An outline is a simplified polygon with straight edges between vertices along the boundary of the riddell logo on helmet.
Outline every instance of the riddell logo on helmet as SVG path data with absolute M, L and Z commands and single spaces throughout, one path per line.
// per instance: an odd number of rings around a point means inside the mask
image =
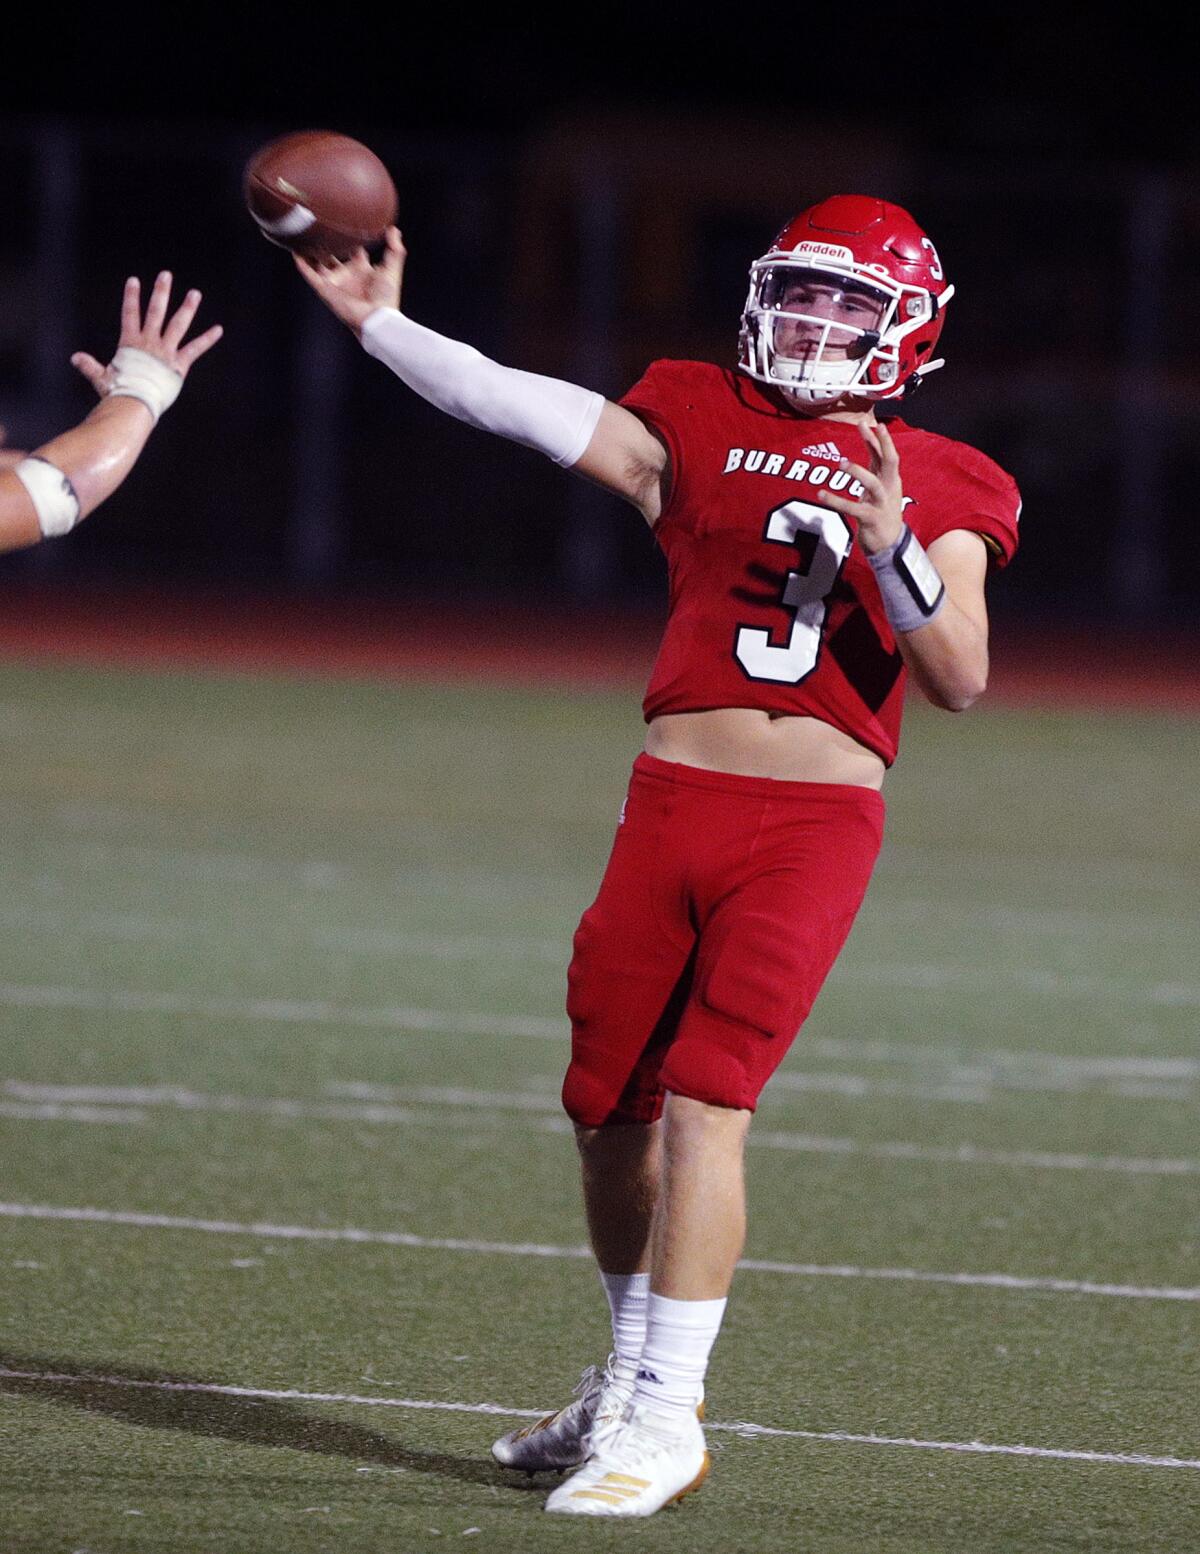
M 855 258 L 851 250 L 843 246 L 816 242 L 806 241 L 796 246 L 793 252 L 797 257 L 805 257 L 851 263 Z

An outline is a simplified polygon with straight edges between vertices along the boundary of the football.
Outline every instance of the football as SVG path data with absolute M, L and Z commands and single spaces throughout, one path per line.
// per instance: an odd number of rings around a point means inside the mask
M 268 240 L 315 261 L 347 259 L 357 248 L 377 244 L 397 216 L 396 188 L 384 163 L 365 145 L 347 136 L 324 130 L 308 130 L 285 135 L 261 147 L 247 163 L 243 179 L 244 198 L 250 214 Z

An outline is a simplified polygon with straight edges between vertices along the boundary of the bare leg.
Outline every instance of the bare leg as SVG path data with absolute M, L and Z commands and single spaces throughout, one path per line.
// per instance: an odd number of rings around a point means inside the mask
M 656 1123 L 575 1129 L 580 1156 L 584 1199 L 591 1244 L 600 1268 L 604 1273 L 629 1274 L 650 1270 L 650 1240 L 662 1171 L 662 1124 Z
M 668 1093 L 663 1120 L 664 1147 L 663 1178 L 653 1225 L 652 1291 L 674 1299 L 696 1301 L 720 1299 L 727 1295 L 745 1238 L 745 1208 L 743 1154 L 751 1113 L 707 1104 Z

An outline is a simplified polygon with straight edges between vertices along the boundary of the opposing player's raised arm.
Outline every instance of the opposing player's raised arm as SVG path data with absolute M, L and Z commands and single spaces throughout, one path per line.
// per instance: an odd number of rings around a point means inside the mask
M 190 341 L 184 341 L 201 301 L 200 291 L 190 291 L 174 314 L 168 316 L 172 276 L 162 271 L 155 283 L 142 319 L 140 281 L 130 277 L 124 291 L 118 349 L 107 366 L 86 353 L 76 353 L 71 361 L 102 398 L 85 420 L 0 472 L 0 552 L 31 546 L 43 538 L 65 534 L 110 495 L 131 471 L 161 413 L 174 401 L 192 364 L 221 338 L 221 326 L 214 326 Z
M 358 335 L 364 347 L 424 399 L 461 421 L 540 451 L 564 468 L 571 468 L 637 506 L 651 524 L 658 519 L 668 467 L 667 449 L 638 417 L 594 392 L 565 381 L 502 366 L 464 343 L 447 338 L 409 319 L 399 308 L 406 254 L 399 232 L 391 228 L 380 264 L 372 265 L 362 249 L 349 260 L 317 266 L 297 254 L 296 267 L 329 308 Z

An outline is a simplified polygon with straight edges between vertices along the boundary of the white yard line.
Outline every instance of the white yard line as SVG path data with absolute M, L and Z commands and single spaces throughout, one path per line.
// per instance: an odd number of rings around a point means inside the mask
M 261 1097 L 197 1092 L 174 1086 L 138 1087 L 58 1086 L 6 1081 L 2 1093 L 14 1097 L 12 1113 L 5 1112 L 0 1102 L 0 1116 L 32 1113 L 40 1105 L 50 1117 L 56 1109 L 65 1116 L 72 1109 L 113 1110 L 113 1120 L 145 1121 L 145 1112 L 122 1114 L 122 1107 L 130 1105 L 193 1112 L 208 1112 L 398 1125 L 444 1126 L 443 1114 L 369 1099 L 321 1102 L 281 1097 Z M 481 1091 L 475 1092 L 416 1088 L 405 1093 L 411 1101 L 486 1110 L 558 1112 L 557 1097 Z M 102 1120 L 88 1116 L 80 1120 Z
M 515 894 L 543 901 L 551 888 L 566 890 L 574 900 L 575 875 L 546 868 L 533 870 L 475 868 L 460 864 L 388 866 L 386 859 L 399 855 L 395 838 L 415 834 L 440 836 L 445 826 L 399 815 L 394 824 L 371 829 L 368 822 L 358 828 L 360 836 L 375 842 L 376 851 L 362 858 L 274 857 L 238 851 L 191 849 L 170 845 L 94 840 L 96 823 L 87 810 L 67 806 L 54 815 L 66 834 L 48 838 L 46 817 L 39 814 L 35 823 L 40 857 L 45 858 L 49 846 L 64 854 L 60 883 L 74 886 L 83 870 L 117 868 L 194 883 L 268 886 L 293 885 L 319 892 L 355 886 L 362 878 L 383 876 L 396 888 L 493 903 L 498 895 Z M 130 823 L 143 832 L 147 816 L 130 814 Z M 108 824 L 108 817 L 100 815 L 99 824 Z
M 0 1367 L 0 1378 L 47 1385 L 101 1386 L 176 1393 L 216 1395 L 240 1398 L 459 1413 L 506 1418 L 538 1418 L 547 1410 L 518 1408 L 498 1404 L 400 1398 L 289 1389 L 268 1389 L 206 1383 L 163 1382 L 112 1376 L 35 1372 Z M 706 1431 L 729 1433 L 748 1440 L 763 1438 L 801 1440 L 842 1445 L 863 1445 L 1101 1464 L 1178 1469 L 1200 1469 L 1200 1459 L 1126 1452 L 1108 1452 L 974 1441 L 958 1442 L 841 1431 L 816 1431 L 780 1428 L 747 1422 L 705 1422 Z
M 299 924 L 274 923 L 256 928 L 256 934 L 287 945 L 302 943 L 336 953 L 369 956 L 422 958 L 453 961 L 505 960 L 526 961 L 564 971 L 570 957 L 570 941 L 495 935 L 404 932 L 365 928 L 336 929 Z M 39 933 L 90 935 L 125 943 L 177 943 L 222 941 L 242 937 L 244 928 L 236 922 L 163 916 L 147 917 L 131 913 L 0 906 L 0 924 Z
M 565 1046 L 569 1035 L 565 1017 L 503 1016 L 478 1012 L 456 1012 L 400 1006 L 360 1007 L 323 1000 L 217 997 L 123 988 L 103 989 L 0 983 L 0 1005 L 21 1008 L 64 1009 L 115 1014 L 142 1013 L 223 1020 L 261 1021 L 271 1023 L 369 1028 L 405 1032 L 510 1037 L 557 1041 Z M 1200 1006 L 1200 988 L 1159 986 L 1140 996 L 1127 994 L 1128 1001 L 1176 1007 Z M 872 973 L 870 981 L 886 982 L 888 978 Z M 944 968 L 924 968 L 941 974 Z M 1106 991 L 1105 999 L 1118 996 Z
M 1031 936 L 1042 944 L 1048 939 L 1143 941 L 1160 945 L 1175 938 L 1193 943 L 1196 925 L 1174 911 L 1102 912 L 1028 909 L 943 900 L 906 898 L 882 904 L 878 917 L 893 931 L 898 923 L 912 922 L 927 928 L 931 920 L 949 920 L 957 930 L 969 924 L 1014 936 Z M 266 926 L 272 937 L 288 943 L 303 940 L 334 951 L 367 956 L 407 955 L 450 960 L 492 958 L 527 960 L 565 967 L 570 955 L 570 935 L 548 936 L 419 931 L 363 926 L 332 927 L 278 922 Z M 81 933 L 124 940 L 208 941 L 238 931 L 208 918 L 149 916 L 104 909 L 44 905 L 10 904 L 0 907 L 0 923 L 36 931 Z M 307 871 L 317 882 L 329 883 L 331 864 L 311 864 Z M 864 924 L 859 933 L 870 935 L 870 926 Z
M 380 1091 L 392 1100 L 350 1099 L 329 1102 L 196 1092 L 182 1087 L 60 1086 L 6 1080 L 1 1090 L 13 1099 L 7 1112 L 0 1106 L 0 1115 L 38 1120 L 60 1120 L 145 1122 L 144 1111 L 105 1118 L 102 1108 L 166 1108 L 184 1112 L 206 1112 L 400 1126 L 439 1127 L 445 1119 L 427 1107 L 470 1108 L 476 1120 L 490 1112 L 503 1124 L 504 1113 L 537 1114 L 535 1130 L 567 1133 L 572 1129 L 554 1094 L 488 1091 L 443 1087 L 347 1087 Z M 999 1150 L 965 1141 L 949 1146 L 819 1135 L 758 1127 L 747 1138 L 751 1147 L 815 1154 L 971 1166 L 989 1166 L 1113 1173 L 1141 1176 L 1187 1177 L 1200 1175 L 1200 1159 L 1161 1157 L 1128 1157 L 1028 1150 Z M 72 1118 L 71 1109 L 94 1113 Z
M 348 1100 L 416 1103 L 475 1108 L 505 1108 L 520 1111 L 543 1112 L 558 1115 L 561 1110 L 560 1092 L 561 1080 L 556 1075 L 544 1089 L 503 1092 L 443 1086 L 396 1086 L 354 1081 L 330 1082 L 326 1087 L 330 1092 Z
M 1186 1177 L 1200 1175 L 1200 1160 L 1190 1158 L 1105 1156 L 1075 1153 L 1023 1150 L 1003 1151 L 964 1142 L 956 1145 L 939 1147 L 903 1141 L 865 1141 L 777 1131 L 752 1131 L 746 1140 L 750 1146 L 807 1153 L 858 1155 L 882 1159 L 965 1165 L 983 1165 L 1113 1173 L 1146 1176 Z
M 564 973 L 572 952 L 569 939 L 540 939 L 528 937 L 418 933 L 359 928 L 308 928 L 302 934 L 318 947 L 342 953 L 383 957 L 407 956 L 446 960 L 513 960 L 539 963 Z
M 1123 889 L 1143 884 L 1158 892 L 1173 888 L 1183 892 L 1196 889 L 1196 873 L 1172 860 L 1106 854 L 1082 847 L 1066 848 L 1056 854 L 985 850 L 977 841 L 963 847 L 888 839 L 876 873 L 878 880 L 905 880 L 916 874 L 918 891 L 932 872 L 945 873 L 947 888 L 980 880 L 1012 879 L 1014 891 L 1030 879 L 1067 872 L 1073 880 L 1096 881 Z M 230 848 L 192 849 L 121 839 L 95 840 L 100 827 L 127 827 L 144 833 L 146 815 L 131 805 L 62 802 L 49 818 L 69 835 L 83 833 L 88 839 L 85 852 L 72 848 L 75 863 L 84 855 L 106 863 L 116 856 L 194 877 L 257 880 L 308 877 L 318 883 L 347 880 L 359 873 L 357 865 L 320 859 L 289 859 Z M 534 891 L 550 877 L 549 871 L 529 873 L 456 867 L 453 874 L 463 880 L 526 882 Z M 374 824 L 374 835 L 382 836 L 418 830 L 423 834 L 442 829 L 438 819 L 398 814 L 390 824 Z M 35 808 L 10 796 L 0 808 L 15 823 L 35 823 L 43 836 L 47 819 L 40 804 Z M 620 798 L 619 785 L 613 789 L 612 809 L 614 813 Z M 570 877 L 556 873 L 557 882 Z
M 89 1124 L 138 1125 L 145 1123 L 147 1119 L 144 1111 L 119 1106 L 66 1104 L 56 1101 L 0 1101 L 0 1118 L 12 1120 L 67 1121 Z
M 786 1091 L 837 1095 L 843 1099 L 867 1100 L 879 1097 L 971 1104 L 990 1104 L 1010 1093 L 1095 1094 L 1118 1099 L 1193 1101 L 1197 1093 L 1194 1084 L 1144 1079 L 1099 1078 L 1080 1071 L 1028 1073 L 989 1070 L 983 1063 L 950 1067 L 936 1082 L 922 1083 L 871 1078 L 862 1074 L 791 1069 L 773 1076 L 768 1097 Z
M 17 1203 L 0 1203 L 0 1218 L 185 1231 L 304 1242 L 384 1245 L 409 1249 L 587 1261 L 592 1255 L 588 1247 L 533 1243 L 511 1243 L 461 1238 L 433 1238 L 406 1232 L 368 1230 L 352 1227 L 320 1227 L 196 1218 L 146 1212 Z M 746 1270 L 795 1277 L 857 1279 L 1116 1298 L 1200 1303 L 1200 1287 L 1162 1287 L 993 1273 L 943 1272 L 896 1268 L 868 1268 L 851 1265 L 822 1265 L 746 1258 L 738 1266 Z
M 1069 1081 L 1096 1078 L 1107 1078 L 1190 1081 L 1200 1079 L 1200 1058 L 1146 1055 L 1066 1054 L 1014 1049 L 977 1051 L 965 1044 L 906 1043 L 879 1038 L 847 1039 L 802 1036 L 797 1050 L 829 1059 L 878 1064 L 897 1063 L 934 1067 L 953 1063 L 976 1075 L 1004 1074 L 1027 1069 L 1033 1075 L 1047 1075 Z
M 1185 939 L 1190 945 L 1195 939 L 1195 924 L 1191 919 L 1181 916 L 1177 908 L 1146 906 L 1135 911 L 1043 908 L 986 904 L 965 897 L 961 901 L 907 896 L 900 898 L 871 897 L 866 916 L 873 913 L 892 930 L 899 923 L 927 926 L 931 921 L 949 920 L 954 926 L 977 925 L 1006 934 L 1029 935 L 1043 942 L 1048 938 L 1095 940 L 1144 941 L 1162 945 L 1164 940 Z
M 1159 980 L 1147 986 L 1089 975 L 1066 975 L 1045 969 L 1010 970 L 1003 968 L 904 963 L 888 964 L 881 963 L 859 964 L 852 962 L 837 969 L 835 979 L 845 982 L 907 990 L 938 991 L 950 988 L 962 988 L 979 991 L 1013 991 L 1034 996 L 1088 1000 L 1171 1008 L 1200 1008 L 1200 984 Z
M 887 840 L 874 876 L 878 880 L 903 880 L 916 876 L 914 883 L 917 890 L 929 888 L 930 876 L 944 871 L 947 891 L 965 887 L 978 893 L 979 885 L 986 880 L 990 891 L 998 879 L 1019 891 L 1022 881 L 1069 878 L 1073 886 L 1098 883 L 1110 885 L 1115 899 L 1141 885 L 1163 898 L 1166 892 L 1194 893 L 1197 881 L 1194 867 L 1177 852 L 1168 860 L 1128 855 L 1107 855 L 1084 847 L 1028 853 L 1005 850 L 987 851 L 977 844 L 940 846 Z
M 256 1020 L 286 1024 L 352 1026 L 425 1034 L 457 1034 L 548 1039 L 567 1044 L 568 1034 L 565 1018 L 512 1017 L 393 1006 L 367 1008 L 334 1004 L 328 1001 L 255 998 L 226 998 L 124 989 L 100 990 L 4 983 L 0 985 L 0 1005 L 25 1008 L 70 1009 L 93 1012 L 165 1014 L 217 1019 Z
M 145 1013 L 303 1025 L 346 1025 L 418 1034 L 515 1037 L 567 1043 L 568 1029 L 565 1017 L 511 1016 L 400 1006 L 361 1007 L 318 1000 L 213 997 L 117 988 L 109 990 L 0 983 L 0 1005 L 21 1008 L 68 1009 L 106 1013 Z M 1062 1090 L 1102 1079 L 1125 1087 L 1116 1093 L 1138 1098 L 1191 1099 L 1172 1091 L 1152 1088 L 1200 1080 L 1200 1059 L 1188 1057 L 1073 1055 L 1018 1051 L 973 1050 L 964 1044 L 903 1043 L 878 1039 L 848 1040 L 804 1036 L 796 1051 L 836 1060 L 877 1064 L 956 1065 L 925 1098 L 977 1100 L 980 1085 L 1002 1085 L 1007 1088 Z M 840 1076 L 826 1084 L 801 1070 L 784 1070 L 776 1080 L 776 1088 L 831 1088 L 847 1094 L 863 1093 L 864 1080 Z M 957 1097 L 945 1094 L 946 1086 L 965 1092 Z M 877 1093 L 901 1093 L 880 1087 Z

